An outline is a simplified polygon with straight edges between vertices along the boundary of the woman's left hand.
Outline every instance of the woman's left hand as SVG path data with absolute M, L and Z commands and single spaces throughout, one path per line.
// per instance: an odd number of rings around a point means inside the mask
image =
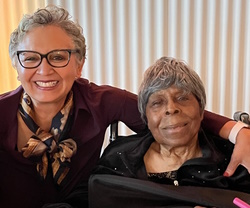
M 231 159 L 229 164 L 224 174 L 224 176 L 225 176 L 229 177 L 233 175 L 235 171 L 240 164 L 245 167 L 248 171 L 250 174 L 250 129 L 246 128 L 242 128 L 239 132 L 236 139 L 236 142 Z

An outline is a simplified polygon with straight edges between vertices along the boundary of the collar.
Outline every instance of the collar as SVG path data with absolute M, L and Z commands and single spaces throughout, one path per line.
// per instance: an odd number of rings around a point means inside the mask
M 211 164 L 218 163 L 224 160 L 225 156 L 221 153 L 221 150 L 227 141 L 224 141 L 224 139 L 221 139 L 222 143 L 220 144 L 215 144 L 220 146 L 219 147 L 219 148 L 216 147 L 213 141 L 215 141 L 220 140 L 220 139 L 219 137 L 210 135 L 204 132 L 202 128 L 201 127 L 198 137 L 203 156 L 202 158 L 197 158 L 191 159 L 185 162 L 181 167 L 184 166 L 192 164 L 195 165 L 195 164 L 199 165 L 204 164 Z M 136 172 L 140 164 L 143 163 L 143 158 L 144 156 L 154 139 L 150 131 L 148 131 L 147 134 L 134 136 L 136 141 L 134 141 L 134 148 L 126 148 L 125 146 L 125 150 L 120 152 L 122 153 L 120 156 L 123 161 L 132 172 Z M 129 143 L 128 141 L 125 142 Z M 127 139 L 130 140 L 130 138 Z

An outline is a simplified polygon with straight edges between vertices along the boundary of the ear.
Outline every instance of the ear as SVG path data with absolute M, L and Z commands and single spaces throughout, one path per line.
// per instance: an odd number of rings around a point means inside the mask
M 201 113 L 201 122 L 203 120 L 204 116 L 204 109 Z
M 82 72 L 84 63 L 85 63 L 85 59 L 84 59 L 78 64 L 78 68 L 76 69 L 77 77 L 81 77 Z

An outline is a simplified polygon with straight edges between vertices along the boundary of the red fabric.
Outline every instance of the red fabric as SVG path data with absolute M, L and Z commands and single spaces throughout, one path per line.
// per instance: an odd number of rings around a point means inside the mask
M 224 116 L 218 115 L 209 111 L 205 111 L 204 116 L 204 118 L 201 125 L 202 125 L 203 128 L 215 134 L 215 135 L 219 135 L 219 132 L 223 125 L 227 122 L 231 120 L 233 120 Z

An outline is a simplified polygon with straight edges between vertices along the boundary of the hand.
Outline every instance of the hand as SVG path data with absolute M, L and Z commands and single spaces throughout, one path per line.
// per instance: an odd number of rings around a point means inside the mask
M 229 177 L 233 175 L 235 171 L 240 164 L 244 166 L 248 171 L 250 174 L 250 133 L 250 129 L 244 128 L 239 131 L 239 132 L 236 139 L 236 142 L 231 159 L 229 164 L 224 174 L 224 176 L 225 176 Z

